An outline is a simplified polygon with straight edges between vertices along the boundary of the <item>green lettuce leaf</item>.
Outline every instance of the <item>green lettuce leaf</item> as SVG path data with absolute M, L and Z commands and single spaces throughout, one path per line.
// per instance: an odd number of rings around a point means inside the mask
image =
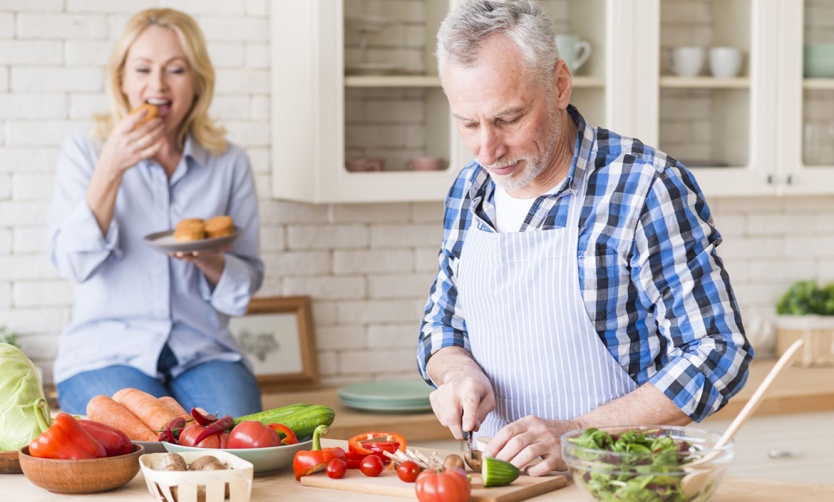
M 28 444 L 48 427 L 50 414 L 40 380 L 35 366 L 21 350 L 9 344 L 0 343 L 0 450 L 17 450 Z

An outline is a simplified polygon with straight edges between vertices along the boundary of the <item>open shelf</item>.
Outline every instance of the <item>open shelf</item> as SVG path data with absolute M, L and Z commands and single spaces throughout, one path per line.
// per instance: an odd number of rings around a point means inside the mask
M 746 77 L 723 78 L 705 77 L 697 77 L 685 78 L 673 76 L 661 76 L 659 80 L 660 87 L 665 88 L 681 88 L 704 89 L 744 89 L 750 87 L 750 79 Z

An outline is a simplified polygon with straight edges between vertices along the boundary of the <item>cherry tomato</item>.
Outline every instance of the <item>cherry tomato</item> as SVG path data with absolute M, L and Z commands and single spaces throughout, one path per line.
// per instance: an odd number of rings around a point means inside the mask
M 436 472 L 432 470 L 424 470 L 418 476 L 415 486 L 415 492 L 417 497 L 420 502 L 465 502 L 469 500 L 471 489 L 471 485 L 466 473 L 461 469 L 455 468 L 446 471 Z
M 344 477 L 346 473 L 346 462 L 339 458 L 333 458 L 328 462 L 326 469 L 326 473 L 329 478 L 334 479 L 340 479 Z
M 406 460 L 399 464 L 396 469 L 397 475 L 399 479 L 405 482 L 415 482 L 421 470 L 420 466 L 415 462 L 410 460 Z
M 361 472 L 367 476 L 371 477 L 375 477 L 379 475 L 382 471 L 384 466 L 382 460 L 378 456 L 374 455 L 368 455 L 363 458 L 360 464 L 360 468 Z

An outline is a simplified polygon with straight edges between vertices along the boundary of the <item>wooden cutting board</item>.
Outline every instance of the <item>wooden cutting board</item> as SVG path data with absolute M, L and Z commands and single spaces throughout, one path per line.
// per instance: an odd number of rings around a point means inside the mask
M 394 471 L 387 470 L 377 477 L 370 477 L 366 476 L 356 469 L 349 469 L 343 479 L 330 479 L 324 472 L 300 478 L 301 484 L 307 486 L 416 500 L 415 483 L 407 483 L 400 480 Z M 564 487 L 567 483 L 567 478 L 563 475 L 554 475 L 543 477 L 533 477 L 522 475 L 511 484 L 503 487 L 484 488 L 480 474 L 471 473 L 472 483 L 471 501 L 482 502 L 513 502 L 520 501 Z

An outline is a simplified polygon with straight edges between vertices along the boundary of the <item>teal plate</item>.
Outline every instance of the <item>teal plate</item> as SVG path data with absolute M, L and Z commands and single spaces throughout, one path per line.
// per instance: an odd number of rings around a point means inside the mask
M 371 411 L 396 412 L 406 412 L 427 411 L 431 410 L 429 396 L 433 388 L 421 381 L 379 381 L 347 385 L 336 390 L 341 403 L 349 407 Z

